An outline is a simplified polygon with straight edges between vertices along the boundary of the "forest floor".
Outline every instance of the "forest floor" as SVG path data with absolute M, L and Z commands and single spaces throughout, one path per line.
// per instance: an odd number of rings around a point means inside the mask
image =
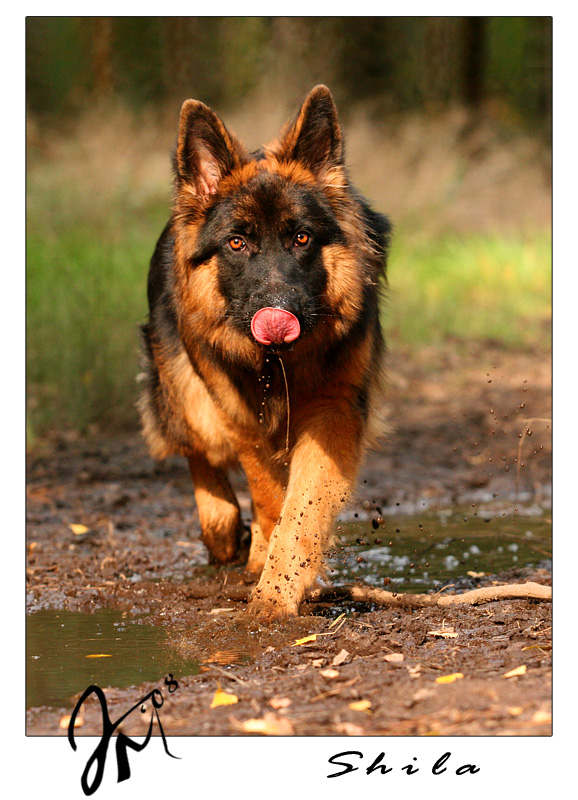
M 242 583 L 240 565 L 224 568 L 207 567 L 188 473 L 181 459 L 153 463 L 137 433 L 85 437 L 60 434 L 38 444 L 28 458 L 28 681 L 34 701 L 28 704 L 28 735 L 65 735 L 61 722 L 90 681 L 103 687 L 113 721 L 154 688 L 163 689 L 162 727 L 167 735 L 517 735 L 551 735 L 551 602 L 522 599 L 502 600 L 471 607 L 388 608 L 350 603 L 302 603 L 301 617 L 264 628 L 246 614 L 246 605 L 227 590 Z M 407 515 L 464 509 L 499 520 L 525 515 L 551 522 L 551 354 L 505 350 L 496 345 L 454 343 L 409 354 L 395 350 L 390 357 L 388 407 L 391 431 L 381 450 L 368 455 L 355 496 L 343 518 L 367 520 L 381 516 L 379 535 L 389 538 Z M 159 632 L 164 660 L 157 670 L 108 678 L 97 667 L 115 658 L 76 627 L 80 648 L 71 661 L 61 634 L 33 636 L 33 622 L 43 614 L 90 620 L 104 610 L 117 615 L 115 642 L 139 626 Z M 550 552 L 537 549 L 533 559 L 495 574 L 472 571 L 458 546 L 451 592 L 498 583 L 551 583 Z M 55 702 L 40 690 L 52 680 L 41 669 L 50 645 L 67 665 L 56 680 L 65 683 L 65 672 L 83 674 L 87 654 L 93 656 L 90 677 Z M 87 702 L 77 735 L 100 734 L 101 713 L 94 699 Z M 149 717 L 134 713 L 122 725 L 127 735 L 145 732 Z M 249 514 L 248 489 L 239 475 L 236 484 L 244 514 Z M 178 683 L 178 691 L 166 692 L 167 663 Z M 121 659 L 136 658 L 128 648 Z

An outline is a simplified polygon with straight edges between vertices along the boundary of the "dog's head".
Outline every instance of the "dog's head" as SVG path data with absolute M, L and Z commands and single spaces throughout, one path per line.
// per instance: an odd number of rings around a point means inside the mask
M 197 309 L 195 271 L 210 268 L 212 290 L 218 294 L 219 325 L 227 325 L 247 341 L 244 346 L 279 349 L 297 346 L 302 341 L 329 340 L 351 326 L 362 310 L 364 288 L 371 280 L 367 273 L 367 257 L 375 257 L 376 246 L 355 194 L 350 190 L 344 164 L 342 134 L 333 100 L 326 86 L 318 86 L 311 91 L 294 120 L 286 127 L 279 139 L 256 154 L 249 154 L 210 108 L 192 99 L 183 104 L 174 159 L 175 183 L 174 227 L 180 288 L 188 297 L 182 307 L 190 309 L 207 334 L 207 321 Z

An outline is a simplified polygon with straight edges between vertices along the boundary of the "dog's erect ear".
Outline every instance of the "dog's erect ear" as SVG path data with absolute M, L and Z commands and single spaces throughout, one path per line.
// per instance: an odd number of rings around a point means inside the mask
M 275 154 L 283 160 L 296 160 L 311 171 L 319 179 L 323 180 L 331 169 L 343 165 L 343 147 L 342 136 L 335 105 L 329 89 L 322 84 L 313 88 L 305 100 L 296 118 L 280 138 L 280 145 Z
M 174 156 L 174 165 L 177 181 L 189 184 L 199 198 L 205 198 L 215 193 L 221 179 L 244 161 L 243 149 L 239 142 L 230 134 L 215 113 L 200 101 L 188 100 L 182 105 L 176 149 Z

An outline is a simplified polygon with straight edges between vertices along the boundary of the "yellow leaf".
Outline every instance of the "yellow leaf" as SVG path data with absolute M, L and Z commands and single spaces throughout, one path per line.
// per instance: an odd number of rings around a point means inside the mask
M 371 707 L 371 702 L 367 700 L 360 700 L 362 701 L 351 702 L 348 706 L 351 710 L 362 711 L 368 711 Z
M 85 656 L 87 658 L 101 658 L 112 657 L 112 654 L 90 654 Z
M 436 678 L 436 683 L 441 684 L 448 684 L 453 682 L 464 677 L 462 673 L 455 673 L 447 675 Z
M 265 735 L 292 735 L 294 731 L 292 723 L 288 720 L 277 716 L 271 712 L 266 712 L 263 718 L 259 719 L 249 719 L 241 723 L 233 719 L 234 724 L 238 729 L 248 733 L 259 733 Z
M 301 639 L 297 640 L 293 643 L 293 646 L 296 646 L 304 644 L 309 642 L 316 641 L 318 634 L 313 634 L 308 636 Z
M 69 527 L 75 535 L 81 535 L 87 533 L 89 530 L 89 528 L 81 524 L 70 524 Z
M 69 726 L 71 718 L 71 715 L 65 715 L 60 719 L 59 724 L 60 729 L 67 729 Z M 75 720 L 74 724 L 74 728 L 80 727 L 84 725 L 84 719 L 82 716 L 78 715 Z
M 223 691 L 219 683 L 218 687 L 214 695 L 211 703 L 209 708 L 214 708 L 220 706 L 234 704 L 238 703 L 238 698 L 236 695 Z
M 522 665 L 518 667 L 511 670 L 501 677 L 508 678 L 515 677 L 525 675 L 527 671 L 527 665 Z

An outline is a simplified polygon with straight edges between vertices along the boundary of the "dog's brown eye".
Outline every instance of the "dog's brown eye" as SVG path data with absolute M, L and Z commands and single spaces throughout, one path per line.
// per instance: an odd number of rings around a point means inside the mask
M 310 237 L 308 233 L 304 232 L 300 232 L 295 235 L 294 241 L 294 245 L 301 247 L 305 246 L 310 242 Z
M 229 245 L 231 249 L 237 252 L 241 251 L 246 248 L 246 244 L 242 237 L 234 236 L 229 239 Z

